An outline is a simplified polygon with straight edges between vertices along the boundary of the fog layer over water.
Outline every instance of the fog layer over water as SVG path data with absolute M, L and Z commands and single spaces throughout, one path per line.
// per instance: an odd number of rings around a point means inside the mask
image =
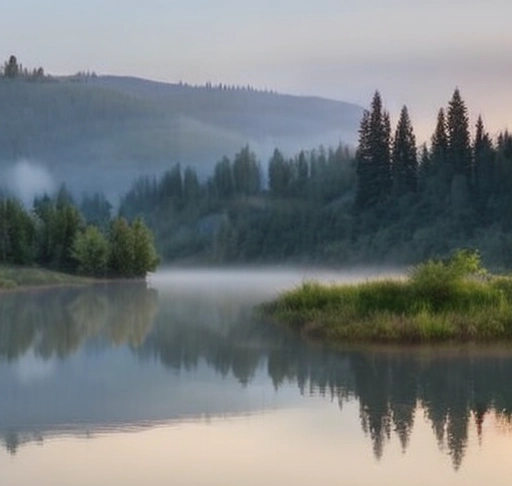
M 372 279 L 401 278 L 407 270 L 402 268 L 364 267 L 357 267 L 349 269 L 327 270 L 323 268 L 302 268 L 248 267 L 244 268 L 236 267 L 229 269 L 197 269 L 170 269 L 159 272 L 149 278 L 150 283 L 162 290 L 182 291 L 186 293 L 193 291 L 210 295 L 232 293 L 244 296 L 246 301 L 251 301 L 255 304 L 261 303 L 268 299 L 277 297 L 279 293 L 293 288 L 305 282 L 316 281 L 328 284 L 349 284 L 363 282 Z
M 492 484 L 507 484 L 512 468 L 502 452 L 512 445 L 510 418 L 512 411 L 512 354 L 508 346 L 393 349 L 358 347 L 335 350 L 327 346 L 309 344 L 290 331 L 259 319 L 253 306 L 309 279 L 330 282 L 365 281 L 371 272 L 330 272 L 294 269 L 168 270 L 152 275 L 148 284 L 115 284 L 0 295 L 0 438 L 5 447 L 0 450 L 0 484 L 33 485 L 44 479 L 50 484 L 162 484 L 310 484 L 326 481 L 348 481 L 352 484 L 421 484 L 417 478 L 425 478 L 424 484 L 478 484 L 492 476 Z M 387 271 L 379 276 L 399 274 Z

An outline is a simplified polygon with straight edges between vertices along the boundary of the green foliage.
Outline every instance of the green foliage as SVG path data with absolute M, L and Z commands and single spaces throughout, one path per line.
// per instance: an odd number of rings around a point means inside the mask
M 137 217 L 131 226 L 124 218 L 116 218 L 110 226 L 108 238 L 104 235 L 104 228 L 97 225 L 84 226 L 82 216 L 74 203 L 72 195 L 62 186 L 54 198 L 47 195 L 35 199 L 33 212 L 29 213 L 17 200 L 3 196 L 0 199 L 0 264 L 29 265 L 37 264 L 47 268 L 90 276 L 103 277 L 141 278 L 155 269 L 159 261 L 153 240 L 153 235 L 141 219 Z M 104 196 L 96 195 L 92 201 L 92 205 L 100 208 L 104 226 L 107 212 L 110 207 Z M 0 277 L 2 287 L 9 286 L 12 279 Z
M 72 256 L 78 261 L 78 272 L 83 275 L 89 276 L 100 277 L 106 276 L 109 257 L 109 246 L 107 240 L 97 227 L 93 226 L 88 226 L 83 232 L 79 232 L 75 237 L 72 247 Z
M 481 265 L 479 256 L 475 251 L 462 250 L 457 252 L 447 261 L 429 261 L 419 265 L 412 270 L 408 280 L 390 280 L 369 282 L 350 286 L 322 286 L 316 283 L 306 283 L 302 287 L 286 293 L 276 300 L 263 306 L 264 313 L 301 330 L 304 334 L 336 341 L 424 342 L 454 340 L 461 341 L 512 339 L 512 278 L 488 276 Z
M 245 146 L 240 152 L 235 155 L 232 167 L 234 190 L 237 194 L 248 196 L 256 194 L 261 190 L 261 177 L 260 168 L 257 162 L 255 153 L 251 152 L 248 146 Z
M 0 262 L 20 265 L 33 263 L 35 254 L 36 236 L 36 229 L 34 221 L 18 201 L 11 198 L 2 197 L 0 200 Z
M 132 229 L 125 218 L 117 218 L 112 222 L 109 234 L 109 249 L 110 247 L 108 267 L 111 274 L 117 277 L 130 277 L 134 276 L 135 255 L 134 246 L 134 238 Z
M 136 277 L 145 277 L 148 272 L 155 270 L 159 262 L 158 256 L 154 246 L 153 238 L 151 233 L 141 218 L 136 218 L 132 224 L 133 240 L 134 250 L 133 275 Z
M 456 247 L 479 247 L 485 264 L 512 268 L 512 214 L 509 209 L 512 205 L 512 136 L 503 132 L 493 144 L 486 132 L 481 118 L 477 125 L 477 135 L 468 157 L 467 114 L 460 93 L 456 90 L 447 109 L 440 109 L 431 147 L 424 146 L 418 163 L 413 129 L 407 109 L 403 108 L 393 137 L 391 137 L 389 117 L 377 92 L 361 123 L 359 146 L 355 156 L 345 147 L 302 151 L 294 156 L 286 156 L 276 149 L 268 163 L 268 189 L 261 187 L 259 168 L 253 153 L 246 146 L 231 159 L 225 157 L 216 165 L 212 176 L 201 184 L 191 168 L 186 168 L 184 177 L 176 166 L 159 179 L 146 177 L 138 181 L 122 200 L 120 214 L 130 220 L 141 215 L 155 234 L 155 244 L 165 260 L 180 259 L 221 262 L 271 261 L 320 262 L 338 265 L 353 263 L 380 263 L 406 265 L 434 257 L 447 257 Z
M 414 285 L 427 288 L 443 284 L 450 285 L 468 277 L 475 276 L 482 276 L 487 272 L 482 266 L 480 255 L 478 251 L 466 249 L 456 251 L 448 260 L 429 260 L 416 266 L 411 270 L 410 275 L 411 280 Z
M 357 168 L 358 180 L 356 204 L 359 209 L 372 207 L 386 199 L 390 192 L 392 181 L 390 152 L 391 146 L 391 132 L 389 114 L 383 109 L 382 100 L 378 90 L 373 97 L 370 111 L 364 114 L 361 123 L 359 134 L 359 145 L 357 155 Z
M 123 217 L 118 217 L 112 222 L 109 234 L 109 255 L 108 266 L 109 274 L 116 277 L 139 278 L 145 277 L 148 272 L 155 270 L 159 260 L 158 256 L 153 243 L 153 237 L 141 218 L 136 218 L 131 225 Z
M 36 262 L 44 266 L 74 272 L 76 263 L 70 252 L 76 235 L 83 227 L 82 217 L 78 209 L 74 204 L 73 198 L 63 185 L 59 190 L 55 198 L 51 198 L 47 195 L 36 199 L 34 203 L 34 212 L 36 217 L 37 245 Z
M 472 156 L 469 131 L 467 109 L 458 89 L 455 89 L 452 98 L 449 103 L 447 117 L 448 151 L 448 160 L 452 168 L 454 174 L 463 174 L 470 180 L 471 174 Z
M 416 192 L 417 188 L 417 176 L 418 168 L 416 142 L 409 116 L 407 108 L 404 106 L 401 112 L 400 117 L 395 134 L 392 150 L 392 166 L 394 190 L 396 195 L 402 195 L 411 192 Z

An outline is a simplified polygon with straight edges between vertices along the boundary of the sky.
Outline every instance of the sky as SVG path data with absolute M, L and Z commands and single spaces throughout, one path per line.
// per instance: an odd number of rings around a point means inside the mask
M 511 0 L 172 0 L 0 0 L 0 57 L 15 54 L 24 65 L 31 68 L 41 65 L 51 74 L 66 74 L 89 70 L 101 74 L 132 75 L 161 81 L 200 84 L 207 82 L 254 86 L 293 94 L 323 96 L 367 106 L 375 90 L 379 89 L 394 121 L 404 103 L 408 106 L 419 139 L 429 139 L 438 109 L 446 104 L 458 86 L 469 109 L 471 124 L 481 113 L 491 135 L 512 125 L 512 55 Z

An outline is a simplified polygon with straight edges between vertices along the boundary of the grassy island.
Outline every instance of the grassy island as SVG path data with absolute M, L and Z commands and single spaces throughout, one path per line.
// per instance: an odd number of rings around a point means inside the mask
M 324 286 L 317 283 L 304 283 L 301 287 L 284 294 L 274 301 L 264 304 L 262 308 L 264 314 L 297 330 L 307 337 L 334 342 L 388 342 L 423 343 L 443 341 L 491 341 L 512 339 L 512 278 L 489 274 L 481 265 L 478 253 L 470 250 L 461 250 L 445 261 L 430 260 L 414 267 L 404 279 L 372 281 L 355 285 Z

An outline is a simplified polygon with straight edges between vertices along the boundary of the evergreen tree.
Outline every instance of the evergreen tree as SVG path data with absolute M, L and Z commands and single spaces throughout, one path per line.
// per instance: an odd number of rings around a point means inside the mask
M 20 202 L 14 199 L 1 196 L 0 201 L 0 262 L 5 263 L 22 265 L 33 263 L 35 252 L 35 226 L 33 218 L 24 209 Z
M 261 189 L 261 177 L 260 168 L 257 162 L 255 154 L 250 150 L 248 146 L 245 146 L 240 152 L 236 154 L 234 160 L 232 168 L 234 188 L 236 193 L 238 194 L 247 196 L 256 194 Z
M 474 167 L 474 184 L 479 208 L 483 210 L 493 190 L 495 184 L 494 175 L 494 163 L 495 155 L 491 140 L 488 134 L 485 130 L 482 118 L 483 117 L 479 116 L 476 125 L 475 139 L 473 147 Z
M 292 177 L 290 164 L 285 159 L 281 152 L 277 149 L 275 149 L 268 165 L 268 172 L 269 188 L 272 195 L 282 197 L 288 193 Z
M 389 118 L 389 114 L 383 110 L 380 94 L 377 90 L 372 101 L 370 112 L 363 115 L 359 132 L 359 144 L 357 156 L 357 163 L 358 185 L 356 197 L 356 205 L 361 209 L 373 206 L 385 200 L 390 192 L 392 183 L 390 148 L 391 131 Z
M 307 188 L 309 176 L 309 168 L 308 163 L 306 159 L 306 153 L 302 150 L 297 157 L 294 162 L 294 180 L 294 191 L 295 195 L 303 195 Z
M 450 102 L 449 102 L 447 123 L 448 145 L 448 159 L 454 175 L 457 174 L 466 176 L 467 183 L 471 182 L 472 162 L 472 153 L 470 141 L 469 124 L 466 106 L 460 95 L 460 91 L 456 89 Z
M 38 249 L 37 254 L 37 260 L 41 265 L 63 270 L 74 270 L 75 262 L 71 255 L 71 248 L 76 235 L 82 226 L 82 220 L 81 215 L 73 203 L 71 196 L 64 187 L 61 187 L 56 198 L 53 199 L 46 195 L 34 201 L 34 211 L 36 219 Z
M 20 73 L 21 70 L 19 64 L 18 64 L 16 56 L 12 55 L 11 55 L 9 59 L 5 64 L 4 69 L 4 73 L 6 77 L 12 79 L 17 78 Z
M 395 134 L 393 145 L 392 158 L 393 180 L 395 193 L 399 196 L 409 192 L 415 192 L 417 189 L 417 175 L 418 169 L 416 144 L 414 135 L 407 108 L 405 105 L 402 109 Z
M 446 119 L 444 110 L 441 108 L 438 113 L 437 117 L 437 121 L 434 133 L 431 140 L 431 152 L 430 157 L 431 161 L 432 173 L 438 173 L 444 171 L 446 172 L 447 159 L 448 155 L 448 138 L 446 124 Z
M 389 114 L 383 110 L 381 98 L 379 92 L 376 92 L 372 105 L 372 111 L 370 119 L 371 141 L 374 163 L 377 169 L 376 177 L 377 179 L 376 186 L 378 190 L 378 197 L 381 201 L 390 193 L 392 180 L 390 151 L 391 141 L 391 128 Z
M 421 186 L 423 191 L 422 198 L 425 205 L 425 212 L 427 216 L 445 211 L 449 205 L 449 198 L 453 176 L 453 171 L 448 159 L 448 137 L 445 110 L 441 108 L 438 113 L 434 132 L 431 138 L 431 147 L 429 152 L 424 151 L 422 155 L 422 163 L 420 167 L 421 179 Z
M 361 209 L 368 207 L 374 202 L 375 195 L 373 189 L 373 185 L 374 173 L 372 165 L 372 158 L 370 142 L 370 113 L 365 109 L 360 125 L 358 148 L 356 154 L 356 171 L 358 179 L 356 198 L 356 206 Z
M 180 209 L 183 207 L 183 178 L 180 164 L 176 164 L 171 170 L 166 172 L 160 181 L 158 188 L 159 199 L 161 204 L 168 204 L 171 208 Z
M 216 196 L 220 199 L 228 199 L 232 197 L 234 193 L 234 186 L 232 166 L 231 162 L 228 157 L 224 157 L 221 161 L 216 164 L 214 169 L 213 182 L 214 189 Z
M 184 172 L 183 181 L 183 196 L 185 205 L 197 204 L 201 191 L 199 180 L 197 174 L 195 170 L 189 167 L 187 167 Z

